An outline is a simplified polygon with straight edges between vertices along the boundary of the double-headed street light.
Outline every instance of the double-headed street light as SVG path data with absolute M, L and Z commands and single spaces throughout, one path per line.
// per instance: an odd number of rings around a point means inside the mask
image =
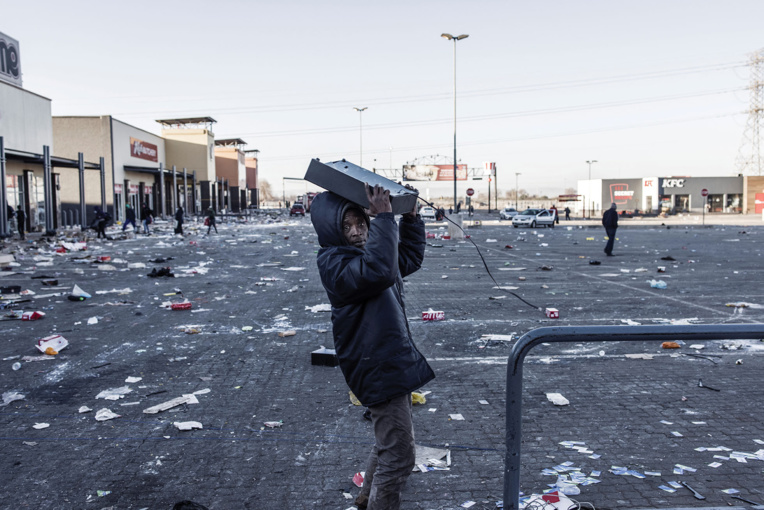
M 586 162 L 589 166 L 588 190 L 589 197 L 588 197 L 591 203 L 590 212 L 589 216 L 591 220 L 593 209 L 593 197 L 591 197 L 591 167 L 593 163 L 597 163 L 597 160 L 587 160 Z M 586 207 L 585 200 L 584 202 L 584 218 L 585 214 Z
M 362 154 L 362 146 L 363 148 L 362 141 L 362 112 L 368 109 L 368 107 L 364 107 L 360 108 L 358 107 L 354 107 L 354 111 L 355 110 L 359 112 L 359 123 L 360 145 L 360 164 L 359 166 L 363 167 Z
M 448 33 L 444 33 L 440 36 L 449 40 L 453 40 L 454 44 L 453 48 L 453 66 L 454 82 L 453 86 L 454 94 L 454 156 L 453 161 L 454 183 L 454 212 L 457 208 L 457 156 L 456 133 L 457 120 L 456 109 L 456 42 L 460 40 L 465 39 L 470 36 L 467 34 L 463 34 L 458 36 L 454 36 Z

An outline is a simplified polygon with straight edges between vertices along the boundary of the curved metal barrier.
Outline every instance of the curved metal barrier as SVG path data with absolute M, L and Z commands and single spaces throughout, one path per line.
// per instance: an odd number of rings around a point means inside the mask
M 504 499 L 504 509 L 519 510 L 521 447 L 522 390 L 523 386 L 522 375 L 523 361 L 532 348 L 542 343 L 567 342 L 661 341 L 681 340 L 694 341 L 729 339 L 764 339 L 764 324 L 737 324 L 733 325 L 632 326 L 600 326 L 546 327 L 536 329 L 525 334 L 515 343 L 509 356 L 507 372 L 506 425 L 506 448 L 503 495 Z

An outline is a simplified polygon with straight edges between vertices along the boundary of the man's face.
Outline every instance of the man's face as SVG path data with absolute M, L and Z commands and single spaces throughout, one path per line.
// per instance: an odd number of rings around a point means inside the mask
M 348 243 L 353 246 L 363 249 L 364 248 L 368 238 L 368 228 L 365 219 L 361 213 L 354 209 L 349 209 L 344 215 L 342 223 L 343 234 Z

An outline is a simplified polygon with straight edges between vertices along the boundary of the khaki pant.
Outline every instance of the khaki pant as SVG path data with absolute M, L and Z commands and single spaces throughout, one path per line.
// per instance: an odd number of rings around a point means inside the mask
M 412 405 L 410 393 L 381 404 L 369 407 L 375 434 L 375 443 L 369 458 L 361 494 L 368 496 L 367 510 L 398 510 L 400 506 L 400 494 L 415 465 L 415 446 L 412 416 Z

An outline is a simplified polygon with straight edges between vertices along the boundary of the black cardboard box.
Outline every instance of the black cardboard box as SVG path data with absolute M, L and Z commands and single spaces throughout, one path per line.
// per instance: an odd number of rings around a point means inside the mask
M 413 210 L 417 201 L 418 193 L 408 189 L 397 183 L 345 160 L 325 163 L 312 159 L 304 178 L 308 181 L 336 194 L 365 208 L 369 206 L 364 184 L 368 182 L 369 186 L 379 185 L 390 191 L 392 211 L 396 214 L 403 214 Z
M 313 365 L 334 367 L 340 365 L 334 349 L 330 349 L 323 347 L 316 350 L 311 353 L 311 364 Z

